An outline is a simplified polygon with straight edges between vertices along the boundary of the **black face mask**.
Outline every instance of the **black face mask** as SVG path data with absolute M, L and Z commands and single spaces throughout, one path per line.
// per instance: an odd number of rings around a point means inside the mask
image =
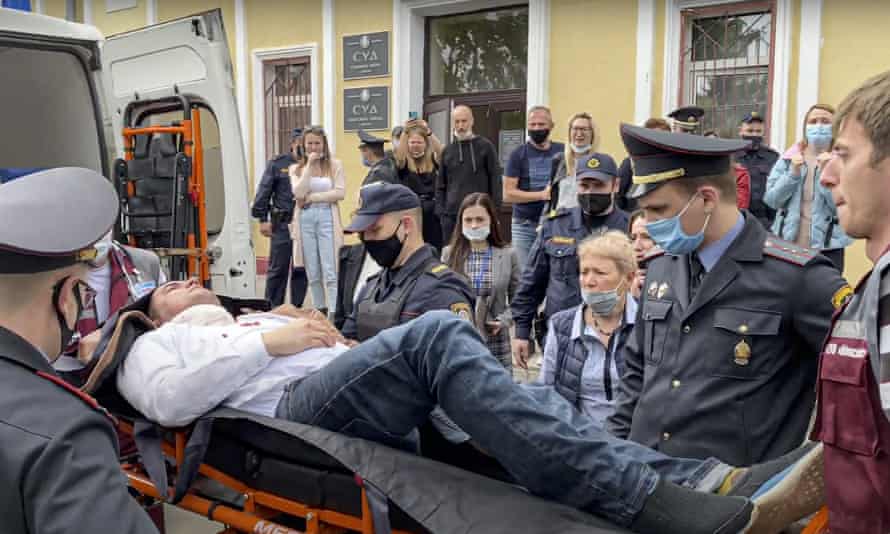
M 761 145 L 763 140 L 763 136 L 745 135 L 741 135 L 742 139 L 749 141 L 751 141 L 751 146 L 747 149 L 750 151 L 755 151 L 759 149 Z
M 528 133 L 529 136 L 535 144 L 541 144 L 546 141 L 550 134 L 551 129 L 543 129 L 541 130 L 529 130 Z
M 398 239 L 397 234 L 398 229 L 401 224 L 401 221 L 396 229 L 390 237 L 380 240 L 365 240 L 362 236 L 362 240 L 368 253 L 377 264 L 384 268 L 391 268 L 401 253 L 404 243 Z
M 577 195 L 578 199 L 579 205 L 584 213 L 588 215 L 599 215 L 611 207 L 612 203 L 612 193 L 580 193 Z
M 75 286 L 74 298 L 77 306 L 77 311 L 75 319 L 75 325 L 74 329 L 68 327 L 67 321 L 64 315 L 60 310 L 59 298 L 62 288 L 68 277 L 64 277 L 53 287 L 53 304 L 59 324 L 60 330 L 60 353 L 68 349 L 70 344 L 76 333 L 76 329 L 77 321 L 80 317 L 83 311 L 83 306 L 77 286 Z

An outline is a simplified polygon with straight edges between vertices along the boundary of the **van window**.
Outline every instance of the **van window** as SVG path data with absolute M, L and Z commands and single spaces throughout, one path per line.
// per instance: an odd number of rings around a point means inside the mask
M 225 217 L 225 195 L 221 146 L 219 126 L 213 113 L 205 107 L 200 106 L 192 110 L 192 114 L 199 114 L 201 124 L 204 170 L 207 229 L 210 236 L 221 232 Z M 140 121 L 139 126 L 147 126 L 168 125 L 183 118 L 183 113 L 179 110 L 148 114 Z
M 0 72 L 6 73 L 0 87 L 0 115 L 3 125 L 0 131 L 0 167 L 13 168 L 39 168 L 69 166 L 85 167 L 103 173 L 102 145 L 90 83 L 90 77 L 81 59 L 69 51 L 28 48 L 0 44 Z

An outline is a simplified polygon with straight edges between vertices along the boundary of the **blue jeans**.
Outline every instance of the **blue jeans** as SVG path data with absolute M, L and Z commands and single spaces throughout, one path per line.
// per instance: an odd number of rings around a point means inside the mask
M 337 207 L 326 203 L 317 203 L 300 210 L 300 231 L 304 265 L 314 308 L 324 308 L 333 313 L 336 306 L 337 286 L 337 274 L 336 270 L 337 254 L 334 244 L 334 229 L 332 209 Z
M 525 269 L 530 251 L 535 240 L 538 222 L 524 219 L 519 219 L 514 217 L 511 222 L 512 230 L 511 245 L 516 252 L 519 260 L 520 271 Z
M 405 437 L 426 420 L 437 403 L 452 420 L 471 436 L 476 444 L 500 462 L 518 482 L 535 494 L 603 516 L 622 525 L 629 525 L 661 478 L 707 492 L 716 488 L 731 468 L 714 460 L 674 459 L 638 444 L 617 439 L 574 408 L 550 386 L 519 386 L 491 354 L 472 325 L 447 311 L 432 311 L 411 322 L 386 330 L 340 356 L 318 372 L 288 385 L 275 416 L 367 439 L 389 443 Z

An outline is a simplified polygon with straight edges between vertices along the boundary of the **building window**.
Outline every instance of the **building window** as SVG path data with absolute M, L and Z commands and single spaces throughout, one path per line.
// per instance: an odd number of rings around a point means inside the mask
M 529 11 L 527 5 L 463 14 L 427 18 L 426 46 L 427 68 L 427 95 L 454 95 L 520 89 L 526 88 L 527 71 Z
M 294 128 L 301 128 L 310 124 L 312 115 L 311 81 L 310 60 L 307 56 L 263 61 L 265 145 L 267 157 L 287 152 L 290 145 L 291 133 Z
M 705 110 L 702 127 L 703 131 L 714 130 L 721 137 L 735 137 L 741 118 L 754 110 L 766 119 L 767 131 L 769 127 L 768 104 L 771 100 L 774 41 L 774 2 L 741 2 L 704 8 L 686 9 L 682 11 L 681 81 L 680 94 L 682 105 L 697 105 Z

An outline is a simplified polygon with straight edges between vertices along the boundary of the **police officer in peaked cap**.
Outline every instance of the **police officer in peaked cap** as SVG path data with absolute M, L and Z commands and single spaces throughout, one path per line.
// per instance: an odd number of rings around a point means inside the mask
M 302 128 L 294 128 L 291 135 L 290 151 L 276 156 L 269 161 L 258 186 L 251 212 L 252 216 L 260 221 L 260 231 L 263 236 L 270 238 L 270 254 L 267 274 L 265 296 L 274 306 L 281 305 L 284 301 L 289 278 L 291 286 L 291 303 L 296 306 L 301 306 L 305 298 L 308 282 L 304 268 L 292 266 L 293 243 L 288 225 L 293 220 L 295 204 L 289 170 L 293 164 L 303 164 L 304 157 L 302 153 Z
M 736 206 L 734 175 L 729 156 L 746 146 L 747 141 L 717 139 L 645 129 L 624 124 L 620 132 L 634 166 L 633 185 L 628 194 L 637 199 L 647 218 L 647 229 L 659 248 L 650 254 L 637 323 L 625 347 L 625 372 L 615 412 L 606 425 L 615 434 L 677 457 L 701 458 L 714 457 L 732 465 L 744 466 L 773 459 L 796 448 L 804 440 L 814 403 L 818 355 L 838 296 L 849 289 L 831 262 L 817 253 L 773 237 L 749 212 L 740 212 Z
M 93 245 L 113 227 L 119 204 L 112 185 L 99 174 L 83 168 L 58 168 L 37 172 L 0 185 L 0 348 L 0 440 L 4 467 L 0 472 L 0 505 L 4 533 L 157 532 L 147 515 L 130 496 L 118 462 L 117 437 L 110 416 L 89 397 L 60 380 L 50 363 L 71 340 L 80 311 L 89 304 L 94 294 L 85 282 L 89 263 L 96 260 L 99 252 Z
M 677 109 L 668 114 L 668 117 L 672 119 L 672 128 L 674 132 L 683 133 L 696 134 L 700 133 L 701 122 L 705 112 L 701 107 L 695 106 L 686 106 Z
M 357 134 L 359 138 L 360 143 L 358 147 L 362 156 L 362 162 L 364 166 L 368 168 L 368 172 L 362 183 L 363 186 L 375 182 L 383 181 L 386 182 L 396 182 L 396 169 L 394 161 L 391 155 L 384 150 L 384 144 L 389 142 L 385 139 L 377 137 L 363 130 L 358 130 Z

